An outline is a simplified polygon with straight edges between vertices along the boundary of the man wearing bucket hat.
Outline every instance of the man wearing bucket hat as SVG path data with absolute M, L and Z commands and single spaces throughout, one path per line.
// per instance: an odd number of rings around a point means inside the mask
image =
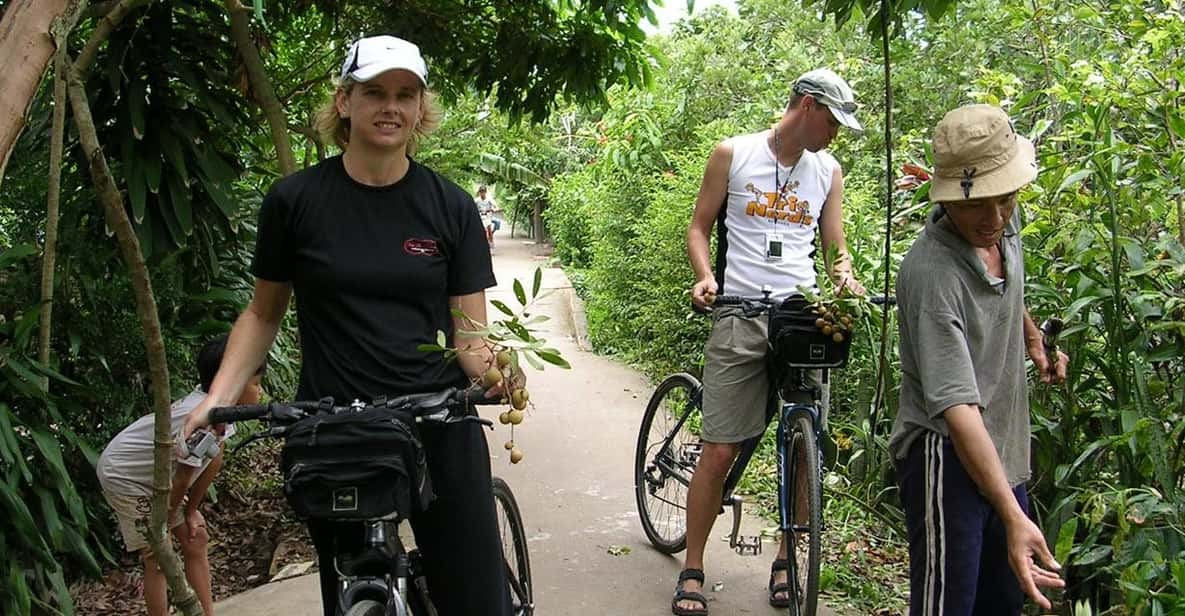
M 1064 381 L 1067 355 L 1047 359 L 1040 334 L 1024 306 L 1024 275 L 1017 193 L 1038 175 L 1033 144 L 1015 132 L 1006 113 L 990 105 L 968 105 L 948 112 L 935 129 L 932 145 L 935 166 L 929 197 L 935 204 L 924 229 L 902 262 L 897 283 L 902 379 L 899 410 L 889 444 L 896 462 L 910 545 L 911 615 L 1020 615 L 1025 595 L 1047 609 L 1050 603 L 1038 589 L 1064 585 L 1041 531 L 1027 516 L 1030 436 L 1025 359 L 1026 350 L 1044 382 Z
M 717 145 L 710 155 L 687 236 L 689 258 L 697 279 L 691 294 L 694 303 L 705 308 L 716 293 L 760 297 L 763 286 L 773 288 L 772 299 L 783 300 L 802 287 L 813 290 L 816 285 L 816 235 L 821 237 L 825 254 L 834 254 L 829 272 L 839 292 L 865 293 L 854 277 L 842 227 L 843 172 L 837 161 L 824 151 L 842 126 L 860 132 L 853 91 L 843 79 L 828 69 L 815 69 L 797 78 L 782 117 L 771 129 L 727 139 Z M 705 349 L 702 452 L 687 494 L 687 552 L 671 608 L 675 615 L 707 615 L 707 600 L 702 593 L 704 548 L 721 503 L 723 482 L 743 442 L 764 433 L 769 382 L 766 370 L 767 324 L 765 317 L 744 317 L 737 308 L 715 309 L 713 328 Z M 787 579 L 787 537 L 770 569 L 769 602 L 776 607 L 787 607 L 791 600 L 791 586 Z M 709 263 L 709 244 L 714 225 L 719 239 L 715 269 Z

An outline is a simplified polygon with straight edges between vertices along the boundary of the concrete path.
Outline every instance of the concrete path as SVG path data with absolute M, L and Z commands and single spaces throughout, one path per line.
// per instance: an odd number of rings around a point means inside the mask
M 538 304 L 538 312 L 553 317 L 544 323 L 547 341 L 559 349 L 572 365 L 572 371 L 549 367 L 543 372 L 530 371 L 528 385 L 534 407 L 516 431 L 516 440 L 526 457 L 520 464 L 511 466 L 502 444 L 509 438 L 509 427 L 500 425 L 489 434 L 493 473 L 508 480 L 520 505 L 529 538 L 537 611 L 540 616 L 588 614 L 662 616 L 670 613 L 669 603 L 682 558 L 662 555 L 649 546 L 638 521 L 633 490 L 632 464 L 639 421 L 652 387 L 637 371 L 582 349 L 583 315 L 563 271 L 546 267 L 547 259 L 534 256 L 533 244 L 504 236 L 499 238 L 494 259 L 499 285 L 487 295 L 516 307 L 511 285 L 516 277 L 529 289 L 535 267 L 544 267 L 543 286 L 553 292 Z M 708 590 L 712 616 L 784 614 L 767 606 L 765 586 L 775 546 L 767 543 L 764 556 L 736 556 L 722 539 L 731 518 L 727 514 L 718 520 L 708 552 Z M 316 576 L 306 576 L 264 586 L 218 603 L 218 616 L 261 616 L 265 614 L 320 616 Z M 768 523 L 747 517 L 742 533 L 753 535 Z M 492 417 L 497 411 L 491 407 L 485 413 Z

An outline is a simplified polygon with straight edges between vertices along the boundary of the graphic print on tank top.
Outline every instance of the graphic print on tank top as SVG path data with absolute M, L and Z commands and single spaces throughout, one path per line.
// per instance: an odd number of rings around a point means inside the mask
M 716 276 L 722 294 L 759 296 L 765 284 L 773 289 L 772 298 L 780 300 L 802 288 L 816 290 L 815 252 L 819 218 L 831 186 L 832 173 L 838 164 L 828 153 L 803 151 L 797 163 L 791 166 L 779 165 L 768 143 L 770 130 L 727 140 L 733 151 L 728 180 L 727 197 L 717 221 L 718 242 Z M 767 259 L 767 246 L 772 233 L 782 241 L 782 259 Z

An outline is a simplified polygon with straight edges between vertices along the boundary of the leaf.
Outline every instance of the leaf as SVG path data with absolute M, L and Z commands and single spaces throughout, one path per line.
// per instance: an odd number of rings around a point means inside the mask
M 571 369 L 570 365 L 563 357 L 553 350 L 547 350 L 541 349 L 536 351 L 535 351 L 542 360 L 565 369 Z
M 527 306 L 527 301 L 524 289 L 521 281 L 516 278 L 514 281 L 513 286 L 514 293 L 519 303 L 523 306 Z
M 10 567 L 6 592 L 9 602 L 5 607 L 11 610 L 13 614 L 31 614 L 31 596 L 24 570 L 16 560 L 9 562 Z
M 162 131 L 159 138 L 161 149 L 170 165 L 182 180 L 182 185 L 188 185 L 189 181 L 189 175 L 184 155 L 179 142 L 174 134 L 167 129 Z
M 174 215 L 184 236 L 189 237 L 193 231 L 193 214 L 190 193 L 185 178 L 174 174 L 168 174 L 168 184 L 173 215 Z M 184 237 L 176 237 L 177 243 L 181 245 L 184 241 Z M 162 210 L 166 205 L 162 199 L 161 204 Z
M 0 268 L 6 267 L 10 263 L 36 255 L 40 252 L 38 248 L 31 244 L 19 244 L 0 251 Z
M 1055 559 L 1059 562 L 1063 563 L 1067 562 L 1071 551 L 1078 526 L 1078 518 L 1075 517 L 1068 520 L 1060 527 L 1055 547 Z
M 544 370 L 544 366 L 536 356 L 530 350 L 523 350 L 521 353 L 522 357 L 526 359 L 527 363 L 535 369 L 540 371 Z
M 66 525 L 63 530 L 66 537 L 66 541 L 67 545 L 71 546 L 71 553 L 77 557 L 83 564 L 88 574 L 97 577 L 101 575 L 101 569 L 91 549 L 89 548 L 85 539 L 74 526 Z
M 73 616 L 75 613 L 75 606 L 64 577 L 64 574 L 60 566 L 54 568 L 45 575 L 50 582 L 57 600 L 57 605 L 59 612 L 65 616 Z
M 0 504 L 8 513 L 6 521 L 7 526 L 17 532 L 13 533 L 19 538 L 42 563 L 49 564 L 56 562 L 41 534 L 38 526 L 31 513 L 15 488 L 4 481 L 0 481 Z
M 495 299 L 490 301 L 490 302 L 494 307 L 508 316 L 515 317 L 515 313 L 503 302 Z
M 1084 553 L 1074 558 L 1073 563 L 1076 566 L 1087 566 L 1101 561 L 1112 553 L 1112 547 L 1108 545 L 1098 545 L 1091 548 Z
M 532 289 L 531 297 L 535 299 L 538 295 L 541 288 L 542 278 L 542 268 L 536 268 L 534 278 Z
M 31 432 L 34 442 L 57 477 L 57 488 L 72 517 L 77 524 L 86 524 L 86 517 L 84 506 L 74 486 L 71 478 L 66 468 L 62 457 L 59 442 L 50 434 L 40 429 L 36 429 Z
M 439 347 L 447 347 L 447 337 L 446 333 L 442 330 L 438 330 L 436 336 L 436 342 Z
M 1070 187 L 1082 181 L 1093 173 L 1093 169 L 1080 169 L 1063 179 L 1057 190 L 1055 192 L 1054 197 L 1055 199 L 1064 191 Z
M 435 344 L 421 344 L 416 347 L 419 352 L 423 352 L 428 353 L 445 351 L 445 348 L 439 345 Z

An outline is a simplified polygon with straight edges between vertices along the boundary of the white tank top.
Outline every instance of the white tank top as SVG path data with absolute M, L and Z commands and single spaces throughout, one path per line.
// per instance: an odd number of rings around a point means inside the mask
M 830 191 L 833 170 L 839 165 L 827 152 L 803 151 L 798 162 L 790 167 L 779 165 L 767 141 L 772 132 L 768 131 L 726 139 L 732 147 L 732 159 L 729 172 L 726 201 L 717 220 L 718 245 L 716 264 L 716 277 L 722 294 L 749 296 L 760 296 L 763 284 L 773 288 L 772 298 L 780 300 L 796 292 L 798 285 L 816 291 L 815 251 L 818 223 L 825 200 Z M 771 233 L 781 234 L 783 258 L 779 261 L 766 259 L 767 236 Z M 778 181 L 783 185 L 775 187 L 775 165 Z

